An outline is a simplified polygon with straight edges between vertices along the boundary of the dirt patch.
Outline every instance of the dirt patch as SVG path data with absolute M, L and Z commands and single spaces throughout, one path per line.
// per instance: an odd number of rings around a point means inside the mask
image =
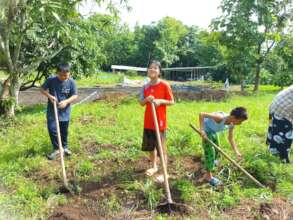
M 74 220 L 79 219 L 135 219 L 139 218 L 148 219 L 153 219 L 154 212 L 150 211 L 146 206 L 144 196 L 141 192 L 128 190 L 122 185 L 128 182 L 140 181 L 144 182 L 147 178 L 145 175 L 145 171 L 150 165 L 148 158 L 144 157 L 136 161 L 128 159 L 118 161 L 106 159 L 102 161 L 102 167 L 104 175 L 98 182 L 80 182 L 79 185 L 82 190 L 77 200 L 75 198 L 65 206 L 60 207 L 56 209 L 49 219 L 70 219 Z M 201 169 L 200 163 L 200 159 L 196 157 L 189 156 L 181 158 L 170 157 L 170 175 L 173 176 L 170 180 L 171 182 L 175 180 L 176 176 L 185 175 L 188 173 L 193 173 Z M 119 150 L 119 147 L 109 144 L 104 144 L 100 145 L 96 143 L 91 143 L 96 147 L 103 149 Z M 181 209 L 183 210 L 172 214 L 172 219 L 182 219 L 182 216 L 186 214 L 186 209 Z M 114 206 L 115 204 L 119 206 L 119 211 L 116 213 L 110 213 L 106 206 Z M 179 201 L 179 195 L 174 194 L 172 198 L 176 201 Z M 179 164 L 182 168 L 182 172 L 176 173 Z M 101 167 L 100 161 L 95 161 L 96 165 Z M 165 201 L 164 197 L 161 202 Z M 162 185 L 158 185 L 158 187 L 162 187 Z
M 94 96 L 90 99 L 86 102 L 97 101 L 104 101 L 116 103 L 119 103 L 128 96 L 134 96 L 138 94 L 141 88 L 142 87 L 134 87 L 136 88 L 128 87 L 119 87 L 115 87 L 105 88 L 79 88 L 79 94 L 78 99 L 73 103 L 78 103 L 86 99 L 95 92 L 97 92 L 97 96 Z M 178 99 L 194 100 L 198 100 L 219 101 L 225 99 L 228 95 L 228 93 L 222 90 L 218 90 L 210 89 L 206 88 L 192 87 L 190 91 L 186 91 L 183 89 L 178 88 L 173 90 L 174 96 Z M 28 89 L 30 90 L 20 92 L 19 103 L 22 105 L 30 106 L 38 104 L 43 104 L 47 103 L 47 99 L 45 96 L 41 95 L 38 89 Z M 239 95 L 243 95 L 240 92 Z
M 225 99 L 230 96 L 229 95 L 226 91 L 220 90 L 210 90 L 206 91 L 194 92 L 174 91 L 174 95 L 176 99 L 189 100 L 197 100 L 216 101 L 220 101 Z
M 136 182 L 144 183 L 147 178 L 144 171 L 151 165 L 147 157 L 143 157 L 137 160 L 125 159 L 107 159 L 94 161 L 95 165 L 101 167 L 100 174 L 102 174 L 101 179 L 93 181 L 86 181 L 78 183 L 82 190 L 79 195 L 73 197 L 68 195 L 70 202 L 66 205 L 57 208 L 49 219 L 68 219 L 72 220 L 85 219 L 154 219 L 158 212 L 151 210 L 147 207 L 143 191 L 130 190 L 124 185 Z M 235 207 L 224 209 L 220 215 L 221 219 L 234 220 L 254 220 L 258 219 L 271 220 L 291 220 L 293 216 L 293 207 L 287 201 L 279 199 L 275 199 L 270 203 L 261 203 L 254 201 L 243 201 Z M 204 183 L 204 173 L 201 158 L 193 156 L 186 156 L 182 157 L 170 157 L 169 162 L 170 186 L 179 178 L 188 178 L 193 181 L 195 185 L 200 185 Z M 200 219 L 211 219 L 207 210 L 202 210 L 197 207 L 192 207 L 194 212 L 189 216 L 195 216 Z M 93 142 L 94 149 L 109 149 L 112 151 L 117 151 L 121 150 L 118 146 L 107 144 L 100 144 Z M 190 214 L 191 209 L 186 213 L 185 210 L 173 213 L 168 219 L 184 219 L 186 215 Z M 181 202 L 180 195 L 175 189 L 171 189 L 173 200 L 176 202 Z M 160 202 L 166 202 L 164 195 Z M 155 184 L 159 188 L 164 186 Z M 93 151 L 91 147 L 89 151 Z
M 116 92 L 111 93 L 113 92 L 110 93 L 107 93 L 101 94 L 96 97 L 96 101 L 101 101 L 101 100 L 109 102 L 118 102 L 122 100 L 128 96 L 130 95 L 126 93 Z
M 261 203 L 259 209 L 260 215 L 262 219 L 269 220 L 278 220 L 280 219 L 289 220 L 293 219 L 293 205 L 288 204 L 286 201 L 280 199 L 276 199 L 269 203 Z
M 97 120 L 96 117 L 95 117 L 91 115 L 85 115 L 87 116 L 83 116 L 78 119 L 79 122 L 83 125 L 91 124 L 96 123 Z M 75 120 L 77 120 L 76 118 Z
M 70 205 L 60 207 L 56 210 L 55 210 L 54 214 L 49 217 L 48 220 L 95 220 L 99 219 L 95 212 L 87 207 L 79 201 L 77 200 L 76 200 L 69 206 Z
M 111 144 L 102 144 L 96 141 L 92 140 L 85 140 L 84 142 L 83 140 L 81 144 L 85 150 L 86 153 L 90 155 L 93 155 L 98 153 L 102 151 L 103 150 L 108 150 L 114 152 L 122 151 L 125 149 L 121 149 L 119 146 Z
M 238 206 L 233 208 L 224 210 L 225 212 L 226 213 L 221 216 L 225 219 L 230 220 L 254 220 L 258 219 L 265 220 L 289 220 L 293 219 L 293 205 L 284 200 L 276 198 L 272 202 L 268 203 L 259 203 L 251 201 L 245 201 L 241 202 Z

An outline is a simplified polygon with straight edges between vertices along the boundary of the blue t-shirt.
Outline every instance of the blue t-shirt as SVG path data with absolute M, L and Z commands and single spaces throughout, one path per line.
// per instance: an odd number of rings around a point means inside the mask
M 68 79 L 64 81 L 61 81 L 56 75 L 55 77 L 51 77 L 46 80 L 42 87 L 44 90 L 49 90 L 49 93 L 53 96 L 57 97 L 58 102 L 60 102 L 69 98 L 74 95 L 77 95 L 77 87 L 75 81 L 71 78 Z M 71 105 L 69 104 L 63 109 L 59 109 L 58 107 L 58 113 L 59 121 L 70 121 Z M 47 115 L 47 119 L 50 120 L 55 120 L 54 113 L 54 109 L 53 105 L 50 100 L 48 100 Z
M 228 115 L 222 112 L 214 112 L 213 115 L 219 115 L 223 116 L 223 120 L 218 123 L 212 119 L 210 118 L 204 118 L 204 129 L 206 133 L 216 133 L 221 132 L 223 131 L 234 127 L 234 125 L 226 125 L 225 123 L 227 119 Z

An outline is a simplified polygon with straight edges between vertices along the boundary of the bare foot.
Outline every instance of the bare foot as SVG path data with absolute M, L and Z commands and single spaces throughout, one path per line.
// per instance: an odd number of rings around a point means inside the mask
M 147 176 L 153 176 L 157 171 L 158 173 L 158 168 L 156 167 L 152 167 L 154 168 L 151 168 L 147 170 L 145 171 L 147 172 L 145 172 Z
M 158 175 L 156 178 L 156 182 L 160 183 L 164 183 L 164 175 L 162 174 Z M 169 178 L 169 176 L 166 177 Z

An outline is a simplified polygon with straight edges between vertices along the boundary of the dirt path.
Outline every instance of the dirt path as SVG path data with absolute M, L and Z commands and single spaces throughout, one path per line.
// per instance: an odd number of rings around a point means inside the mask
M 70 203 L 63 206 L 57 207 L 48 219 L 51 220 L 84 220 L 111 219 L 116 220 L 149 219 L 153 219 L 158 213 L 146 206 L 146 199 L 144 194 L 141 190 L 132 191 L 125 187 L 125 183 L 144 182 L 147 178 L 144 173 L 145 169 L 149 166 L 149 161 L 145 158 L 141 158 L 137 160 L 128 160 L 107 159 L 100 161 L 96 161 L 96 166 L 102 166 L 104 175 L 99 182 L 89 181 L 80 182 L 79 184 L 82 189 L 81 193 L 76 196 L 66 195 Z M 221 219 L 234 220 L 254 220 L 258 219 L 269 220 L 293 220 L 293 205 L 281 199 L 275 199 L 270 203 L 259 203 L 255 201 L 243 201 L 235 207 L 222 210 Z M 193 156 L 188 156 L 183 158 L 171 157 L 169 168 L 171 186 L 178 179 L 187 177 L 192 180 L 193 184 L 199 187 L 205 184 L 203 173 L 204 173 L 201 159 Z M 193 212 L 186 215 L 186 213 L 175 213 L 167 219 L 211 219 L 207 210 L 203 210 L 197 207 L 193 206 Z M 171 188 L 173 199 L 177 202 L 181 202 L 180 195 L 175 188 Z M 119 149 L 111 145 L 101 145 L 102 148 L 110 148 L 114 151 Z M 87 152 L 92 154 L 93 149 L 89 144 L 86 148 Z M 166 201 L 163 195 L 161 202 Z M 163 187 L 162 185 L 154 184 L 158 187 Z M 180 171 L 177 170 L 180 163 Z M 119 207 L 114 207 L 119 203 Z M 196 172 L 196 177 L 193 176 Z
M 140 89 L 139 87 L 127 87 L 115 86 L 117 87 L 93 88 L 79 88 L 78 91 L 79 96 L 75 103 L 77 103 L 81 101 L 90 95 L 96 92 L 98 94 L 94 96 L 87 100 L 89 102 L 95 100 L 96 98 L 105 94 L 114 94 L 118 93 L 129 94 L 138 94 L 138 93 Z M 42 104 L 47 103 L 47 99 L 42 95 L 40 94 L 39 89 L 34 88 L 29 90 L 21 92 L 20 91 L 19 99 L 19 103 L 22 105 L 31 105 Z
M 225 91 L 221 90 L 215 90 L 204 88 L 195 87 L 187 86 L 174 86 L 172 88 L 175 98 L 179 99 L 192 100 L 205 100 L 210 101 L 214 100 L 219 101 L 224 99 L 229 95 Z M 116 87 L 79 88 L 79 96 L 75 103 L 77 103 L 85 99 L 86 102 L 88 102 L 105 97 L 114 96 L 118 94 L 123 95 L 138 95 L 139 91 L 140 91 L 141 87 L 128 87 L 114 86 Z M 34 88 L 26 91 L 20 92 L 19 101 L 21 105 L 29 105 L 43 104 L 47 102 L 47 100 L 44 96 L 40 94 L 39 89 Z

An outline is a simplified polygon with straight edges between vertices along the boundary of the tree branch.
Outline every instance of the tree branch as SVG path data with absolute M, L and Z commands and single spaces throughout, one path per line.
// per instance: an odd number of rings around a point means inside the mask
M 267 49 L 264 55 L 264 58 L 269 54 L 273 46 L 274 46 L 276 42 L 274 40 L 269 47 L 267 44 Z
M 4 47 L 4 43 L 1 33 L 0 34 L 0 50 L 3 54 L 5 50 Z
M 34 80 L 31 80 L 22 84 L 20 90 L 23 91 L 33 87 L 37 87 L 34 85 L 44 77 L 46 76 L 48 68 L 49 68 L 50 64 L 50 62 L 48 62 L 57 56 L 63 51 L 69 48 L 76 49 L 71 46 L 65 46 L 47 57 L 42 57 L 42 59 L 38 60 L 28 67 L 26 68 L 29 70 L 33 70 L 40 66 L 42 63 L 46 66 L 42 69 L 44 70 L 39 70 Z M 44 62 L 47 61 L 46 63 Z
M 14 68 L 13 63 L 11 57 L 9 45 L 9 39 L 5 39 L 4 42 L 4 55 L 6 58 L 7 65 L 9 72 L 10 73 L 14 73 Z
M 21 48 L 24 37 L 24 34 L 21 34 L 20 39 L 17 43 L 15 48 L 14 51 L 13 61 L 15 64 L 15 65 L 17 69 L 18 58 L 19 60 L 20 52 Z M 23 8 L 21 9 L 20 20 L 20 29 L 22 33 L 26 33 L 24 32 L 26 27 L 25 28 L 26 20 L 26 12 L 24 8 Z M 20 5 L 22 8 L 22 6 L 24 7 L 24 1 L 20 1 Z
M 73 48 L 74 49 L 72 46 L 66 45 L 68 46 L 65 46 L 61 48 L 53 53 L 47 56 L 43 56 L 37 59 L 38 60 L 34 62 L 30 65 L 24 68 L 23 71 L 25 73 L 32 71 L 30 70 L 35 70 L 40 64 L 42 62 L 47 61 L 52 59 L 58 55 L 64 50 L 69 48 Z
M 47 71 L 47 67 L 46 66 L 45 71 L 38 71 L 37 75 L 34 80 L 32 80 L 22 84 L 20 88 L 20 91 L 24 91 L 31 88 L 36 87 L 35 83 L 39 81 L 46 75 Z

